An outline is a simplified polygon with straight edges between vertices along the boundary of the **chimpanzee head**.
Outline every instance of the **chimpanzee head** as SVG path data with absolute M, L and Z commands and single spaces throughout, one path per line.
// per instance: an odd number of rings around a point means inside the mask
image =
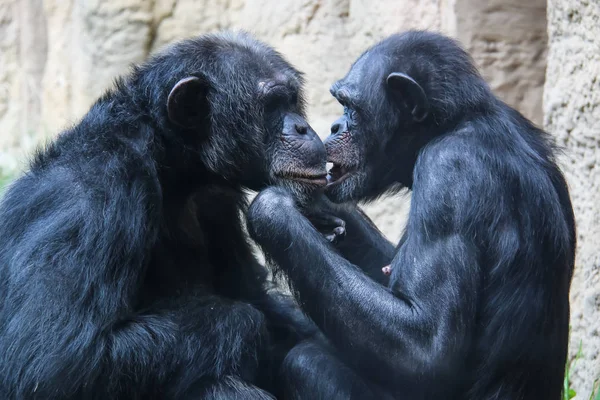
M 334 163 L 328 174 L 327 194 L 334 201 L 370 200 L 390 190 L 412 186 L 412 172 L 419 150 L 430 140 L 456 125 L 457 121 L 478 110 L 489 98 L 487 87 L 474 67 L 468 55 L 451 39 L 429 32 L 410 31 L 392 36 L 370 48 L 357 59 L 346 76 L 331 86 L 331 93 L 344 108 L 344 113 L 331 127 L 331 134 L 325 142 L 329 162 Z
M 219 33 L 177 43 L 151 60 L 146 66 L 146 74 L 168 77 L 158 95 L 155 107 L 163 111 L 159 118 L 165 130 L 183 142 L 201 169 L 234 185 L 259 190 L 269 184 L 286 185 L 300 195 L 326 186 L 326 156 L 323 143 L 306 121 L 302 88 L 303 76 L 272 48 L 246 34 Z

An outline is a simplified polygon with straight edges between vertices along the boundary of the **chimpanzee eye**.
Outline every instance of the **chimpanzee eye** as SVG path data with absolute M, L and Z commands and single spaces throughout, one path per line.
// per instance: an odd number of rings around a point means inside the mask
M 280 99 L 276 96 L 269 96 L 265 99 L 264 104 L 264 108 L 265 112 L 269 113 L 274 111 L 279 107 L 280 103 Z
M 350 120 L 354 120 L 355 119 L 357 115 L 356 111 L 346 106 L 344 108 L 344 113 Z
M 282 86 L 275 86 L 270 89 L 268 93 L 264 97 L 264 108 L 266 112 L 272 112 L 276 110 L 280 107 L 284 105 L 288 105 L 290 98 L 288 91 Z

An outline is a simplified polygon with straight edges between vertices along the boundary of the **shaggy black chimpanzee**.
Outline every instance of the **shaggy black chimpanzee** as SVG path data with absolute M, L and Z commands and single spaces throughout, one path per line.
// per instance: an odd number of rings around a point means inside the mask
M 355 62 L 346 77 L 333 85 L 331 92 L 344 107 L 344 114 L 332 127 L 326 146 L 332 164 L 327 192 L 335 202 L 368 200 L 403 186 L 413 190 L 407 228 L 392 260 L 390 281 L 380 269 L 388 263 L 392 249 L 368 221 L 342 207 L 321 210 L 345 220 L 347 236 L 336 251 L 297 210 L 291 197 L 278 188 L 264 190 L 250 207 L 248 217 L 251 234 L 289 278 L 302 306 L 328 337 L 334 352 L 307 342 L 289 353 L 284 371 L 294 371 L 295 378 L 286 380 L 291 397 L 313 399 L 350 398 L 463 399 L 560 400 L 566 358 L 569 315 L 569 288 L 574 264 L 575 232 L 573 213 L 566 183 L 555 162 L 552 140 L 516 111 L 497 99 L 477 72 L 467 54 L 450 39 L 428 32 L 410 32 L 390 37 L 368 50 Z
M 304 119 L 300 74 L 272 49 L 244 34 L 217 34 L 180 42 L 138 67 L 93 105 L 79 124 L 67 130 L 34 157 L 29 171 L 11 186 L 0 205 L 0 398 L 5 399 L 108 399 L 194 398 L 245 399 L 271 397 L 257 386 L 269 388 L 268 376 L 277 346 L 284 348 L 313 329 L 286 299 L 267 289 L 264 270 L 254 258 L 242 228 L 240 212 L 245 211 L 244 188 L 257 189 L 276 182 L 303 192 L 326 185 L 325 152 L 322 142 Z

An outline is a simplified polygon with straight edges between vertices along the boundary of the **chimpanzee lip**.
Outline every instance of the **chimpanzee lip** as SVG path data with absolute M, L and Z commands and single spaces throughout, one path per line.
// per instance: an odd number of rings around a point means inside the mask
M 293 174 L 279 175 L 279 177 L 286 180 L 295 181 L 306 183 L 313 185 L 324 186 L 327 184 L 327 173 L 312 175 L 304 174 Z

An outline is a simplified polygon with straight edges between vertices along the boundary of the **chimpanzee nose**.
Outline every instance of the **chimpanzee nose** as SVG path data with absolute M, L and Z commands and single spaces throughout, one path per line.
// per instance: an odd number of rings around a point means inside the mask
M 331 125 L 331 134 L 334 135 L 345 130 L 346 130 L 346 122 L 343 117 L 342 117 L 337 120 Z
M 336 134 L 339 130 L 341 124 L 339 123 L 333 123 L 331 127 L 331 134 Z
M 318 139 L 318 137 L 314 131 L 303 117 L 297 114 L 289 113 L 284 118 L 283 134 L 291 136 L 301 136 L 303 140 L 309 140 Z
M 297 133 L 303 135 L 307 133 L 308 131 L 308 125 L 306 124 L 300 124 L 296 123 L 295 125 L 295 129 Z

